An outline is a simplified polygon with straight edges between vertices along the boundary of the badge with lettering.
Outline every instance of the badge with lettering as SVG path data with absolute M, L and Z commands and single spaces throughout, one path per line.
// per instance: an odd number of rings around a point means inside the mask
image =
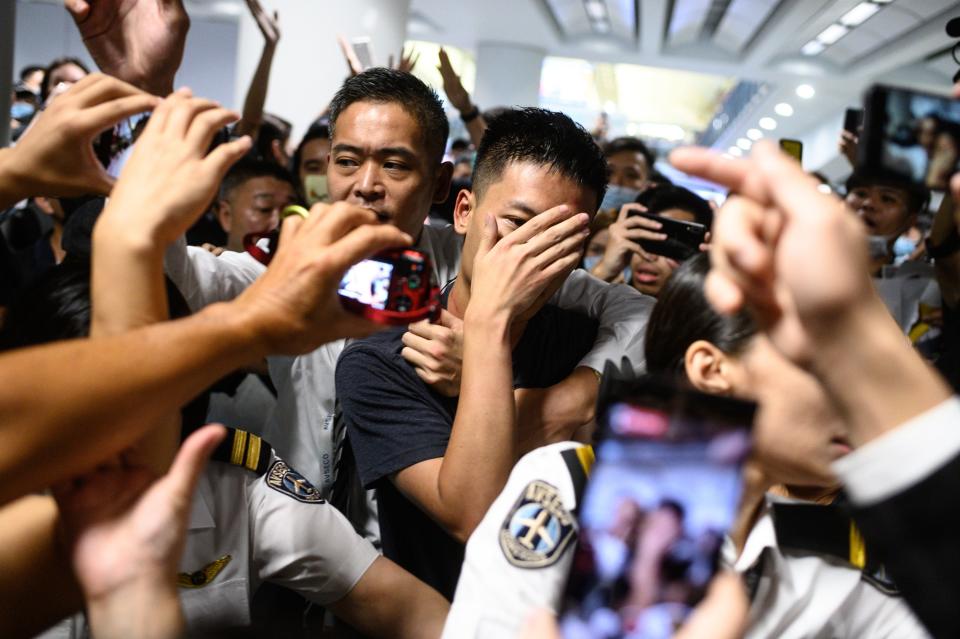
M 224 555 L 196 571 L 189 573 L 179 573 L 177 580 L 179 587 L 192 589 L 201 588 L 212 582 L 232 559 L 231 555 Z
M 270 468 L 266 475 L 265 480 L 268 486 L 299 501 L 307 503 L 324 503 L 319 491 L 305 478 L 294 470 L 288 467 L 286 463 L 278 459 Z
M 528 484 L 502 526 L 499 533 L 500 546 L 506 558 L 512 565 L 522 568 L 543 568 L 553 565 L 562 555 L 565 549 L 576 536 L 576 529 L 573 517 L 564 506 L 557 489 L 546 482 L 536 480 Z

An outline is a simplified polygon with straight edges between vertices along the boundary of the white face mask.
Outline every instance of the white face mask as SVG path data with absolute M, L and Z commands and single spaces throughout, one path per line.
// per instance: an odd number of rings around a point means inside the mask
M 305 177 L 303 187 L 307 205 L 310 206 L 318 202 L 325 202 L 329 201 L 329 196 L 327 175 L 311 174 Z

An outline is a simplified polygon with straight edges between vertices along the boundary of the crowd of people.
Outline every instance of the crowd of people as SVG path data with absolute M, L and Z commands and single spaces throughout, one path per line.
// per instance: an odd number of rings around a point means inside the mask
M 480 110 L 441 49 L 437 63 L 448 104 L 458 112 L 470 139 L 452 139 L 443 101 L 410 70 L 431 61 L 403 54 L 385 67 L 364 68 L 343 42 L 349 76 L 298 141 L 284 118 L 263 112 L 281 19 L 247 0 L 265 45 L 241 114 L 174 85 L 190 22 L 181 0 L 140 0 L 118 14 L 114 3 L 64 0 L 98 72 L 71 57 L 23 69 L 13 90 L 13 145 L 0 150 L 0 531 L 0 635 L 7 637 L 515 637 L 553 639 L 576 539 L 605 385 L 655 376 L 709 395 L 755 402 L 752 447 L 733 527 L 707 535 L 722 570 L 697 565 L 698 606 L 667 633 L 688 639 L 751 637 L 951 637 L 960 634 L 952 575 L 960 563 L 953 490 L 960 481 L 960 325 L 960 179 L 942 167 L 916 181 L 872 174 L 856 167 L 857 132 L 840 134 L 852 169 L 839 197 L 768 142 L 740 160 L 690 146 L 659 159 L 641 139 L 588 131 L 564 114 L 524 105 Z M 440 293 L 436 318 L 389 328 L 343 306 L 337 290 L 349 267 L 386 249 L 413 248 L 428 256 Z M 652 512 L 611 511 L 604 534 L 626 567 L 647 527 L 684 519 L 683 506 L 664 500 Z M 670 180 L 656 166 L 665 162 L 726 191 L 722 206 Z M 657 253 L 674 222 L 705 232 L 689 255 Z M 954 139 L 946 126 L 921 120 L 913 133 L 921 147 L 944 154 Z M 519 510 L 534 501 L 555 538 L 538 544 Z M 642 637 L 636 610 L 601 637 Z M 934 213 L 929 188 L 947 189 Z

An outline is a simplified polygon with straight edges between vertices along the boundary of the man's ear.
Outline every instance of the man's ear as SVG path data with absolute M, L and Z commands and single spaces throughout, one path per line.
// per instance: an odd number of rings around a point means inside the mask
M 221 200 L 216 201 L 215 207 L 217 220 L 224 231 L 224 232 L 229 233 L 232 225 L 232 214 L 230 205 L 227 200 Z
M 432 203 L 439 204 L 446 201 L 450 194 L 454 164 L 447 162 L 442 162 L 437 170 L 435 189 L 433 195 Z
M 453 223 L 455 231 L 460 235 L 466 235 L 470 220 L 476 205 L 474 196 L 472 192 L 463 188 L 457 195 L 453 213 Z
M 703 392 L 715 395 L 730 395 L 733 390 L 733 380 L 731 375 L 733 363 L 727 355 L 712 343 L 704 340 L 697 340 L 687 348 L 684 360 L 685 372 L 692 385 L 697 389 Z

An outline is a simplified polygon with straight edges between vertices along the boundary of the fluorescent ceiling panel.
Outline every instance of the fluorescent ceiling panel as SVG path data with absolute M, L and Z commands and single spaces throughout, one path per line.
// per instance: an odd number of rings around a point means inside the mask
M 715 42 L 720 46 L 734 53 L 739 53 L 754 37 L 773 12 L 777 9 L 780 3 L 773 0 L 733 0 L 719 25 L 714 37 Z

